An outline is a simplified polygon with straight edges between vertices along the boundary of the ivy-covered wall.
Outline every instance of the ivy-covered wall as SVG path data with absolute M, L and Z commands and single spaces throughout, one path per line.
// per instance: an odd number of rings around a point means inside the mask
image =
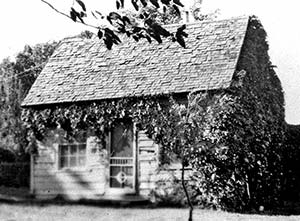
M 268 45 L 266 39 L 266 33 L 259 21 L 253 17 L 250 22 L 231 89 L 219 92 L 212 95 L 210 107 L 207 112 L 208 116 L 206 136 L 212 143 L 218 144 L 204 151 L 195 162 L 195 166 L 200 172 L 200 176 L 205 178 L 199 186 L 208 200 L 201 198 L 203 203 L 234 209 L 257 208 L 261 206 L 267 207 L 280 202 L 281 196 L 283 170 L 282 165 L 282 153 L 284 146 L 284 100 L 281 84 L 272 67 L 268 54 Z
M 251 18 L 249 25 L 248 30 L 237 69 L 247 71 L 244 81 L 244 85 L 241 91 L 241 95 L 238 104 L 246 111 L 245 116 L 246 124 L 244 127 L 246 132 L 245 136 L 248 141 L 247 149 L 249 150 L 247 159 L 251 162 L 248 167 L 248 178 L 250 192 L 254 193 L 250 197 L 251 204 L 272 204 L 280 201 L 281 181 L 283 173 L 282 162 L 282 153 L 284 146 L 285 135 L 284 106 L 284 96 L 282 87 L 279 79 L 274 70 L 268 54 L 268 44 L 266 38 L 266 33 L 261 24 L 256 18 Z

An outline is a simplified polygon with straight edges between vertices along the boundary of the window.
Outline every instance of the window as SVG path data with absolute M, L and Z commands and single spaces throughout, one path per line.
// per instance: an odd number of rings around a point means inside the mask
M 84 143 L 76 143 L 74 144 L 63 144 L 59 145 L 59 167 L 62 168 L 69 168 L 76 167 L 85 166 L 86 162 L 86 144 Z

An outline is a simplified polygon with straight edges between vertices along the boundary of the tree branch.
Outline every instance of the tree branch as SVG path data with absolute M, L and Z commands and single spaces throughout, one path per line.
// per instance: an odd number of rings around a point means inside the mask
M 71 19 L 71 17 L 65 13 L 60 11 L 53 6 L 53 5 L 46 1 L 45 0 L 41 0 L 42 2 L 46 4 L 50 7 L 55 11 L 60 14 L 70 19 Z M 76 22 L 84 25 L 90 27 L 94 28 L 98 30 L 99 28 L 99 27 L 89 24 L 85 23 L 80 21 L 80 22 L 78 21 L 74 21 Z

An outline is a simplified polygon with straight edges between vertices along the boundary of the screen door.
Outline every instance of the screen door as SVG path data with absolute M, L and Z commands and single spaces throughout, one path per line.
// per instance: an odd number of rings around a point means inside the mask
M 112 129 L 111 134 L 110 160 L 110 188 L 115 188 L 121 190 L 125 192 L 129 190 L 134 191 L 135 183 L 135 161 L 133 145 L 134 138 L 133 133 L 133 123 L 119 123 Z

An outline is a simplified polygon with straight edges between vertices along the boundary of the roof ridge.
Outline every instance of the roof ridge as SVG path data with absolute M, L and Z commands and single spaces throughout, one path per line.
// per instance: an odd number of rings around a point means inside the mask
M 225 22 L 231 20 L 250 19 L 250 15 L 242 15 L 240 16 L 236 16 L 228 18 L 223 19 L 209 20 L 198 21 L 186 23 L 179 23 L 173 24 L 163 25 L 163 27 L 168 28 L 168 27 L 172 28 L 172 27 L 180 25 L 184 25 L 184 24 L 188 26 L 199 25 L 199 24 L 210 23 L 210 24 L 212 23 Z
M 186 23 L 178 23 L 165 25 L 161 25 L 165 28 L 173 28 L 177 26 L 184 25 L 184 24 L 188 26 L 186 27 L 193 27 L 193 26 L 207 23 L 211 24 L 212 23 L 225 22 L 231 20 L 248 19 L 250 18 L 250 15 L 243 15 L 239 16 L 236 16 L 228 18 L 222 19 L 212 20 L 208 20 L 198 21 Z M 89 39 L 80 37 L 78 34 L 77 35 L 64 37 L 64 38 L 59 41 L 62 42 L 66 42 L 82 40 L 86 40 L 89 41 L 94 40 L 98 37 L 94 34 L 94 36 L 93 37 Z

